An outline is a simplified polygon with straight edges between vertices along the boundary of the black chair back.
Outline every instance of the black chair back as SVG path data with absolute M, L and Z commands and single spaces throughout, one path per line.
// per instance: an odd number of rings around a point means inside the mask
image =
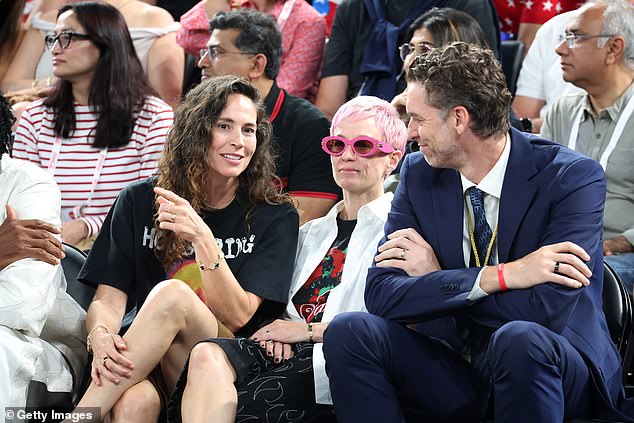
M 632 307 L 630 295 L 626 292 L 625 288 L 612 268 L 604 261 L 603 311 L 605 315 L 609 331 L 612 339 L 620 353 L 622 360 L 624 384 L 627 380 L 627 376 L 631 366 L 633 350 L 632 345 Z
M 86 254 L 77 248 L 63 242 L 65 257 L 61 262 L 67 283 L 67 292 L 86 312 L 95 294 L 95 289 L 78 281 L 77 278 L 82 267 L 86 259 Z
M 516 84 L 524 57 L 525 46 L 523 42 L 518 40 L 506 40 L 501 42 L 501 47 L 500 52 L 502 69 L 506 77 L 508 88 L 512 95 L 515 95 Z

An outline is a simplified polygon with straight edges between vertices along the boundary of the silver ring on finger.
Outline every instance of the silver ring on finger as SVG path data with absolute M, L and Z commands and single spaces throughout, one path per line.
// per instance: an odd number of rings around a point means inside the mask
M 399 257 L 401 260 L 405 260 L 406 249 L 405 251 L 405 249 L 401 249 L 401 253 L 400 253 Z
M 101 362 L 102 366 L 106 368 L 107 370 L 106 362 L 111 358 L 108 356 L 104 356 L 103 358 L 102 356 Z
M 558 260 L 555 264 L 554 268 L 554 272 L 555 274 L 559 274 L 559 271 L 560 263 Z

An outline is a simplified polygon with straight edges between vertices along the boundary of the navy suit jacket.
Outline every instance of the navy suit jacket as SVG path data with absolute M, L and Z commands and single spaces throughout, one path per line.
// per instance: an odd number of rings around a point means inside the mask
M 588 287 L 573 290 L 554 283 L 540 284 L 530 289 L 512 290 L 491 295 L 474 303 L 466 301 L 481 268 L 465 268 L 463 253 L 463 216 L 465 205 L 459 173 L 455 170 L 430 167 L 420 152 L 406 156 L 401 172 L 401 177 L 385 228 L 385 234 L 404 228 L 414 228 L 431 245 L 443 270 L 416 277 L 410 277 L 400 269 L 372 267 L 369 271 L 365 295 L 367 308 L 371 313 L 405 324 L 425 322 L 417 327 L 420 332 L 449 344 L 459 352 L 465 347 L 464 329 L 473 321 L 496 329 L 508 322 L 518 320 L 535 322 L 567 338 L 586 360 L 608 409 L 619 408 L 622 386 L 619 354 L 610 338 L 602 308 L 603 261 L 602 238 L 603 214 L 606 187 L 604 172 L 597 162 L 559 144 L 533 137 L 511 130 L 511 149 L 500 198 L 497 248 L 499 262 L 512 262 L 546 245 L 570 240 L 585 249 L 592 259 L 587 263 L 593 273 Z

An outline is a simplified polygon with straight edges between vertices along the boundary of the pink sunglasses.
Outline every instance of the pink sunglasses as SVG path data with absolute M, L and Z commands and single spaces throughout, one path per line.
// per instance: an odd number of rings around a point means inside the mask
M 349 139 L 339 136 L 329 136 L 324 138 L 323 139 L 321 144 L 323 150 L 330 155 L 335 156 L 341 156 L 345 150 L 346 146 L 351 146 L 353 151 L 358 155 L 364 157 L 370 156 L 379 151 L 387 154 L 396 151 L 392 146 L 374 138 L 367 136 L 361 136 Z

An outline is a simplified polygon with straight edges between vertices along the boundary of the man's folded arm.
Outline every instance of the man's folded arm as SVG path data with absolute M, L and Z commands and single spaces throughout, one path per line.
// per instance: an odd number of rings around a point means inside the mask
M 52 265 L 42 261 L 28 258 L 15 261 L 0 271 L 0 325 L 21 331 L 30 336 L 39 336 L 41 331 L 52 308 L 63 280 L 63 274 L 60 265 Z M 56 184 L 51 180 L 26 174 L 8 202 L 17 212 L 18 218 L 33 219 L 38 219 L 59 227 L 60 194 Z M 14 244 L 2 245 L 2 249 L 13 248 Z M 55 235 L 58 240 L 60 235 Z

